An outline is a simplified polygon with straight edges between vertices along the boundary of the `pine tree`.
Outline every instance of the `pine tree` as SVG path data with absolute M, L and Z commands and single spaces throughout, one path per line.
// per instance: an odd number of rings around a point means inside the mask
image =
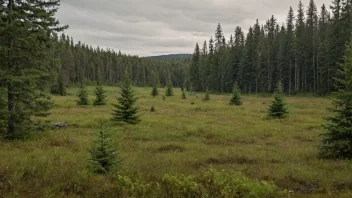
M 279 82 L 276 87 L 274 94 L 274 99 L 271 105 L 268 110 L 268 116 L 272 118 L 284 118 L 286 117 L 288 113 L 285 101 L 284 102 L 284 97 L 282 93 L 282 87 L 281 82 Z
M 81 106 L 88 105 L 89 105 L 88 98 L 88 94 L 86 88 L 86 86 L 82 84 L 80 87 L 79 91 L 77 95 L 77 96 L 79 100 L 77 101 L 77 105 L 83 105 Z
M 67 95 L 66 88 L 64 81 L 63 74 L 59 74 L 58 79 L 58 94 L 61 96 L 65 96 Z
M 205 94 L 205 96 L 203 100 L 204 101 L 209 101 L 210 99 L 210 95 L 208 89 Z
M 158 90 L 156 86 L 154 86 L 151 94 L 154 98 L 155 97 L 159 95 Z
M 51 78 L 53 57 L 51 51 L 51 47 L 53 42 L 52 35 L 66 28 L 59 26 L 59 22 L 54 18 L 59 6 L 59 0 L 47 1 L 42 0 L 32 1 L 22 1 L 8 0 L 0 2 L 0 61 L 1 65 L 0 70 L 0 85 L 6 89 L 7 101 L 7 116 L 5 119 L 7 133 L 6 137 L 11 139 L 22 138 L 25 133 L 38 129 L 38 123 L 34 124 L 31 120 L 36 116 L 44 117 L 48 116 L 48 112 L 52 106 L 50 96 L 43 91 L 48 83 L 49 84 Z
M 192 63 L 190 69 L 190 76 L 192 91 L 199 91 L 203 88 L 201 88 L 200 75 L 200 49 L 198 43 L 197 43 L 195 48 L 194 53 L 192 57 Z
M 236 82 L 233 88 L 233 93 L 230 103 L 230 105 L 234 105 L 238 106 L 242 105 L 242 102 L 240 90 L 238 85 L 237 82 Z
M 95 106 L 102 106 L 106 105 L 106 92 L 103 88 L 103 87 L 99 82 L 98 84 L 95 91 L 96 97 L 96 98 L 93 104 Z
M 137 99 L 134 92 L 128 73 L 125 73 L 123 82 L 122 83 L 120 87 L 120 95 L 117 99 L 118 103 L 113 105 L 115 109 L 113 111 L 113 120 L 117 122 L 124 122 L 130 124 L 137 124 L 141 121 L 140 120 L 138 113 L 139 107 L 136 106 L 136 103 Z
M 173 96 L 174 95 L 173 91 L 173 87 L 172 87 L 171 83 L 168 83 L 166 90 L 166 91 L 165 95 L 171 97 L 169 96 Z
M 152 112 L 156 112 L 156 110 L 154 106 L 155 105 L 153 105 L 150 110 Z
M 62 74 L 59 73 L 57 80 L 57 83 L 51 87 L 51 94 L 56 95 L 62 96 L 66 96 L 67 94 L 63 79 Z
M 107 130 L 103 122 L 104 121 L 101 121 L 99 133 L 97 133 L 95 138 L 93 141 L 94 145 L 89 150 L 91 156 L 89 160 L 91 162 L 92 166 L 94 172 L 98 174 L 104 174 L 109 172 L 112 168 L 116 167 L 121 164 L 121 160 L 119 159 L 118 158 L 117 154 L 118 148 L 117 150 L 117 145 L 113 138 L 113 134 L 111 131 Z
M 352 40 L 347 48 L 342 64 L 340 64 L 340 70 L 338 70 L 339 77 L 335 77 L 337 92 L 333 95 L 335 96 L 333 100 L 335 108 L 328 109 L 335 115 L 326 118 L 327 123 L 324 126 L 326 132 L 322 134 L 323 139 L 323 143 L 320 149 L 320 156 L 326 158 L 345 158 L 352 159 L 352 92 Z
M 185 92 L 183 90 L 182 95 L 182 99 L 187 99 Z

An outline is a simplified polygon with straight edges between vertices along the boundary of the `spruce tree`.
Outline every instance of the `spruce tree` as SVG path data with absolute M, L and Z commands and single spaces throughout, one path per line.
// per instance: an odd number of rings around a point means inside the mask
M 282 87 L 281 82 L 279 82 L 276 87 L 274 94 L 274 100 L 273 100 L 271 105 L 268 110 L 268 116 L 272 118 L 284 118 L 288 115 L 287 106 L 284 100 L 284 97 L 282 93 Z
M 59 73 L 57 80 L 57 83 L 51 87 L 51 94 L 62 96 L 66 96 L 67 94 L 66 90 L 66 86 L 65 86 L 63 78 L 63 74 Z
M 323 143 L 320 149 L 320 156 L 326 158 L 343 158 L 352 159 L 352 40 L 346 50 L 342 65 L 340 63 L 340 70 L 338 70 L 339 77 L 335 78 L 337 91 L 334 95 L 333 102 L 335 107 L 328 110 L 334 114 L 334 115 L 326 118 L 327 123 L 324 126 L 326 132 L 322 134 L 323 139 Z
M 233 88 L 233 93 L 230 103 L 230 105 L 234 105 L 238 106 L 242 105 L 241 95 L 239 87 L 237 83 L 238 82 L 236 82 Z
M 93 104 L 95 106 L 102 106 L 106 105 L 106 92 L 103 88 L 103 87 L 99 82 L 98 85 L 95 90 L 96 98 Z
M 171 83 L 168 83 L 166 90 L 166 91 L 165 95 L 171 97 L 169 96 L 173 96 L 174 95 L 173 91 L 173 87 L 172 87 Z
M 205 94 L 205 98 L 204 96 L 203 101 L 209 101 L 210 99 L 210 95 L 208 89 Z
M 107 173 L 114 167 L 121 164 L 121 160 L 118 159 L 117 152 L 118 151 L 116 142 L 114 141 L 113 134 L 110 130 L 106 129 L 105 125 L 104 124 L 101 120 L 99 133 L 97 133 L 95 139 L 93 140 L 93 144 L 92 148 L 89 149 L 90 155 L 91 155 L 89 160 L 92 166 L 94 172 L 98 174 L 103 174 Z
M 159 95 L 158 90 L 156 86 L 154 86 L 151 94 L 154 98 L 155 97 Z
M 6 89 L 7 101 L 7 116 L 5 119 L 7 133 L 6 137 L 11 139 L 22 138 L 24 134 L 38 129 L 39 123 L 33 123 L 32 120 L 35 116 L 45 117 L 49 115 L 48 111 L 53 106 L 49 95 L 43 91 L 52 78 L 53 65 L 50 63 L 54 62 L 51 48 L 54 41 L 52 35 L 63 30 L 67 27 L 60 27 L 58 21 L 55 16 L 60 4 L 59 0 L 46 1 L 42 0 L 30 1 L 6 0 L 8 1 L 0 1 L 0 61 L 0 85 Z
M 86 86 L 82 84 L 80 87 L 79 91 L 77 95 L 77 96 L 79 100 L 77 101 L 77 105 L 83 105 L 81 106 L 88 105 L 89 105 L 88 98 L 88 94 L 86 88 Z
M 59 74 L 58 79 L 58 94 L 61 96 L 65 96 L 67 95 L 66 88 L 64 81 L 63 74 Z
M 198 44 L 197 42 L 194 53 L 192 57 L 192 63 L 190 69 L 190 79 L 191 83 L 192 91 L 201 91 L 202 87 L 201 89 L 200 74 L 200 49 Z
M 182 95 L 182 99 L 187 99 L 185 92 L 183 90 Z
M 118 103 L 113 105 L 115 109 L 113 111 L 113 120 L 117 122 L 122 122 L 130 124 L 138 124 L 140 121 L 138 113 L 139 107 L 136 106 L 136 103 L 137 99 L 134 92 L 128 73 L 125 73 L 123 81 L 121 84 L 119 94 L 120 92 L 120 96 L 116 99 Z

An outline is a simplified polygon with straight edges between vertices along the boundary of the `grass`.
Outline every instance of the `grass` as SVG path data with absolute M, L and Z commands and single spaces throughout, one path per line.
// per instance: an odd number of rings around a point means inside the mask
M 284 120 L 271 120 L 266 117 L 271 98 L 252 95 L 243 97 L 243 105 L 238 107 L 228 105 L 231 95 L 211 95 L 211 100 L 206 102 L 202 101 L 203 94 L 191 95 L 187 93 L 187 100 L 181 100 L 182 91 L 174 88 L 175 96 L 162 100 L 162 96 L 151 97 L 151 88 L 136 88 L 142 121 L 141 123 L 135 126 L 126 125 L 118 126 L 108 120 L 112 130 L 116 132 L 116 139 L 119 143 L 120 155 L 125 159 L 119 173 L 134 178 L 141 178 L 146 181 L 161 181 L 164 174 L 182 174 L 200 177 L 211 167 L 221 170 L 241 172 L 249 178 L 274 182 L 278 187 L 292 191 L 291 197 L 352 197 L 352 163 L 348 161 L 321 160 L 317 158 L 318 146 L 321 141 L 320 134 L 323 130 L 324 117 L 328 115 L 326 108 L 331 106 L 331 101 L 326 98 L 300 97 L 287 97 L 290 115 Z M 76 105 L 76 93 L 79 89 L 72 88 L 68 90 L 68 96 L 53 98 L 56 105 L 48 119 L 52 122 L 66 121 L 70 126 L 66 128 L 57 129 L 45 134 L 40 138 L 26 141 L 8 142 L 0 142 L 0 197 L 78 197 L 83 196 L 94 197 L 98 196 L 108 197 L 117 194 L 114 175 L 100 176 L 91 174 L 87 168 L 89 155 L 88 149 L 91 145 L 91 141 L 99 126 L 99 119 L 111 119 L 112 106 L 118 93 L 118 87 L 105 87 L 108 95 L 108 105 L 103 107 L 80 107 Z M 94 87 L 88 87 L 90 103 L 94 101 Z M 149 112 L 152 105 L 156 107 L 156 112 Z M 164 89 L 159 89 L 160 94 L 164 94 Z

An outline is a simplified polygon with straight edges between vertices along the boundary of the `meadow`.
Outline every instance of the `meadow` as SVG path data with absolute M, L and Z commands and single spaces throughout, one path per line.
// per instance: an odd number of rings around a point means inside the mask
M 113 196 L 116 189 L 116 178 L 114 174 L 104 176 L 91 174 L 87 168 L 89 155 L 88 149 L 92 143 L 92 139 L 99 128 L 99 120 L 104 119 L 116 134 L 116 140 L 119 146 L 118 156 L 122 158 L 123 162 L 118 170 L 118 174 L 146 181 L 160 181 L 165 173 L 191 175 L 198 178 L 210 169 L 241 172 L 250 179 L 272 182 L 282 190 L 286 189 L 288 197 L 352 197 L 352 162 L 344 160 L 323 160 L 317 158 L 318 147 L 321 142 L 320 135 L 323 131 L 324 117 L 330 115 L 326 108 L 333 106 L 329 98 L 305 97 L 286 97 L 290 113 L 287 119 L 277 120 L 267 119 L 267 109 L 272 99 L 270 96 L 248 95 L 243 96 L 243 106 L 229 106 L 230 95 L 210 95 L 211 101 L 202 101 L 203 93 L 191 94 L 187 92 L 187 99 L 181 99 L 181 89 L 174 89 L 175 96 L 161 99 L 165 89 L 159 89 L 160 96 L 153 98 L 150 94 L 152 88 L 135 88 L 142 121 L 139 125 L 117 125 L 110 121 L 113 103 L 118 95 L 118 87 L 105 87 L 108 97 L 108 105 L 103 107 L 86 106 L 82 107 L 76 105 L 77 88 L 70 88 L 66 97 L 54 96 L 55 106 L 47 120 L 51 122 L 66 122 L 70 125 L 65 128 L 54 129 L 30 140 L 11 142 L 0 142 L 0 197 L 98 197 L 106 197 Z M 90 102 L 94 101 L 94 87 L 88 87 Z M 155 107 L 156 112 L 150 112 L 151 105 Z

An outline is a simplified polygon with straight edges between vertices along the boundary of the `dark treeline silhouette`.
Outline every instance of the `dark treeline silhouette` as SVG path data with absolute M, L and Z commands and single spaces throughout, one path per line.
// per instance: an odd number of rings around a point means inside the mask
M 309 5 L 305 7 L 300 1 L 296 13 L 291 6 L 288 13 L 286 23 L 279 24 L 274 16 L 267 20 L 265 24 L 259 24 L 258 20 L 248 31 L 246 37 L 240 26 L 236 28 L 234 33 L 227 42 L 219 23 L 214 36 L 202 46 L 196 45 L 190 72 L 192 91 L 202 91 L 208 90 L 219 92 L 231 92 L 235 81 L 239 84 L 241 90 L 246 93 L 267 92 L 273 92 L 276 84 L 281 81 L 285 93 L 290 94 L 309 92 L 319 94 L 327 94 L 334 91 L 334 80 L 343 56 L 346 42 L 350 41 L 352 31 L 352 0 L 334 0 L 329 10 L 325 5 L 321 5 L 319 13 L 314 0 L 310 0 Z
M 73 39 L 63 34 L 59 38 L 55 36 L 56 44 L 53 48 L 54 56 L 60 59 L 59 60 L 54 67 L 59 75 L 62 75 L 66 85 L 75 84 L 94 84 L 99 81 L 105 85 L 115 85 L 121 82 L 126 68 L 127 68 L 134 86 L 164 86 L 170 81 L 174 86 L 178 87 L 183 86 L 187 78 L 189 65 L 189 61 L 160 61 L 122 54 L 109 49 L 105 50 L 98 48 L 92 48 L 92 47 L 80 42 L 74 44 Z

